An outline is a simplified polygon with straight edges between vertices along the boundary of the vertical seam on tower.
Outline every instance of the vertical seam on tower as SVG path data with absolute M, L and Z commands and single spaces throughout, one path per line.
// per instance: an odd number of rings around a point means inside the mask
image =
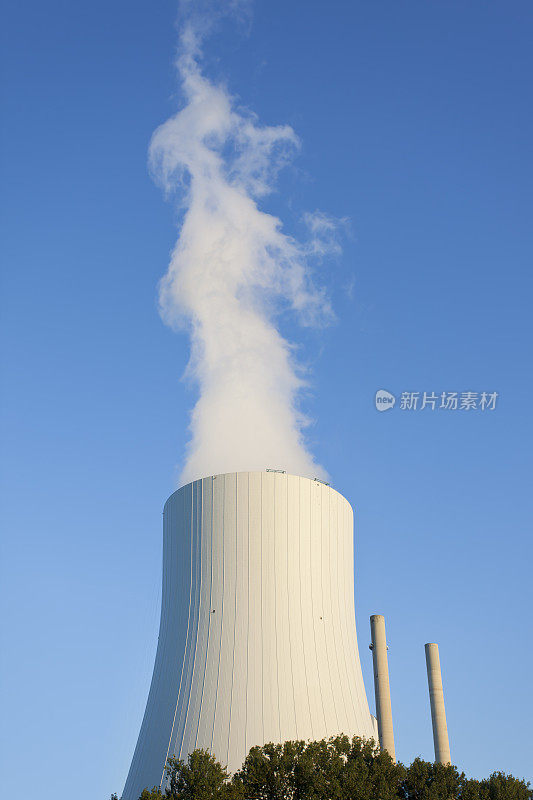
M 353 587 L 352 595 L 350 599 L 353 616 L 353 629 L 356 659 L 354 661 L 356 676 L 360 685 L 364 686 L 362 679 L 362 673 L 358 648 L 357 637 L 356 611 L 355 604 L 355 515 L 353 515 L 353 521 L 350 527 L 351 533 L 352 556 L 351 561 L 351 573 L 352 579 L 351 584 Z M 365 721 L 368 715 L 365 714 L 364 701 L 366 701 L 366 691 L 359 691 L 357 695 L 360 717 L 360 728 L 363 730 L 366 726 Z M 347 508 L 351 510 L 350 506 Z
M 316 665 L 321 708 L 324 727 L 323 730 L 326 731 L 326 720 L 323 697 L 322 690 L 322 685 L 319 662 L 318 655 L 316 629 L 316 619 L 314 598 L 315 594 L 313 576 L 313 515 L 312 511 L 313 505 L 313 493 L 318 485 L 311 483 L 309 514 L 309 527 L 310 535 L 309 539 L 310 551 L 310 569 L 311 591 L 311 606 L 312 624 L 314 647 Z
M 189 716 L 192 687 L 194 682 L 196 661 L 198 646 L 198 635 L 200 619 L 202 583 L 203 579 L 202 561 L 203 543 L 203 519 L 204 479 L 202 479 L 199 485 L 201 488 L 201 495 L 200 502 L 197 501 L 197 508 L 199 508 L 199 526 L 197 520 L 197 527 L 199 550 L 197 557 L 199 561 L 199 576 L 198 599 L 197 620 L 195 638 L 194 653 L 192 657 L 191 674 L 191 685 L 189 688 L 189 694 L 187 700 L 187 708 L 185 714 L 184 725 L 184 729 L 180 746 L 179 758 L 182 758 L 183 745 Z
M 213 750 L 214 735 L 218 702 L 218 697 L 220 670 L 220 666 L 222 647 L 223 626 L 224 618 L 224 602 L 225 580 L 225 511 L 226 489 L 226 476 L 224 475 L 221 479 L 223 483 L 222 510 L 222 589 L 221 600 L 220 623 L 220 632 L 218 654 L 217 679 L 214 706 L 213 723 L 212 728 L 211 745 L 210 749 Z
M 265 673 L 264 662 L 264 643 L 263 620 L 263 601 L 264 603 L 263 592 L 263 473 L 260 473 L 260 561 L 260 575 L 261 591 L 260 595 L 261 601 L 260 622 L 261 632 L 261 720 L 262 742 L 264 742 L 264 677 Z
M 245 708 L 244 735 L 245 747 L 245 752 L 249 750 L 247 741 L 248 731 L 247 723 L 248 719 L 248 693 L 249 671 L 249 650 L 250 646 L 249 631 L 250 607 L 250 482 L 248 473 L 247 478 L 247 539 L 248 543 L 247 564 L 247 604 L 248 612 L 247 627 L 246 650 L 246 683 Z
M 281 739 L 281 723 L 280 702 L 279 679 L 278 646 L 277 604 L 277 593 L 276 589 L 277 583 L 276 560 L 276 555 L 277 551 L 276 546 L 276 504 L 277 482 L 277 476 L 274 472 L 273 477 L 274 494 L 273 509 L 273 524 L 272 528 L 273 536 L 273 548 L 274 558 L 273 562 L 274 582 L 274 616 L 275 638 L 276 672 L 277 713 L 278 725 L 278 739 Z
M 201 719 L 205 685 L 205 680 L 209 650 L 210 634 L 211 630 L 212 602 L 213 574 L 213 528 L 214 506 L 214 485 L 215 477 L 212 478 L 211 503 L 211 525 L 210 548 L 210 583 L 209 600 L 208 625 L 203 678 L 196 732 L 195 739 L 195 748 L 196 748 Z
M 238 573 L 238 473 L 235 473 L 235 569 L 234 592 L 234 613 L 233 636 L 232 671 L 229 717 L 228 724 L 228 731 L 226 757 L 226 765 L 229 761 L 230 742 L 232 727 L 231 728 L 232 719 L 233 697 L 235 661 L 236 633 L 237 619 L 237 589 L 239 576 Z
M 344 603 L 349 615 L 345 618 L 346 628 L 346 632 L 348 645 L 352 645 L 350 649 L 351 655 L 350 661 L 352 669 L 352 673 L 355 684 L 357 681 L 357 665 L 358 651 L 352 647 L 357 648 L 357 640 L 352 641 L 351 632 L 348 623 L 351 619 L 353 613 L 354 625 L 354 631 L 356 634 L 355 623 L 355 588 L 354 559 L 352 556 L 350 563 L 351 576 L 353 576 L 353 581 L 350 577 L 349 585 L 354 587 L 348 598 L 346 598 L 346 591 L 348 587 L 344 579 Z M 360 692 L 357 692 L 355 701 L 353 701 L 354 711 L 359 729 L 363 728 L 362 710 L 360 700 Z M 348 529 L 351 537 L 349 541 L 346 536 L 343 539 L 344 545 L 351 540 L 352 554 L 354 550 L 354 526 L 346 525 L 346 520 L 343 527 Z M 344 505 L 344 520 L 349 519 L 348 509 Z M 346 556 L 343 560 L 343 566 L 346 570 Z M 348 685 L 352 686 L 351 679 Z
M 190 626 L 193 584 L 192 576 L 193 564 L 193 549 L 192 545 L 193 537 L 193 485 L 191 485 L 191 509 L 189 538 L 190 546 L 190 574 L 189 597 L 189 603 L 187 629 L 180 678 L 176 700 L 171 731 L 165 761 L 165 767 L 168 758 L 172 743 L 176 717 L 180 696 L 183 678 L 186 667 L 186 657 Z M 163 773 L 160 782 L 161 787 L 165 773 L 163 768 Z
M 333 646 L 337 671 L 337 675 L 339 680 L 340 694 L 342 702 L 342 708 L 346 719 L 346 710 L 347 706 L 345 692 L 344 681 L 342 680 L 338 649 L 336 630 L 337 626 L 335 617 L 333 601 L 333 587 L 332 564 L 332 549 L 331 544 L 333 539 L 331 522 L 332 520 L 331 508 L 332 504 L 332 495 L 328 492 L 328 509 L 329 531 L 328 557 L 329 567 L 329 600 L 332 617 L 332 626 L 331 624 Z M 339 717 L 337 717 L 338 726 L 340 727 Z
M 322 624 L 320 632 L 324 643 L 328 673 L 329 684 L 337 730 L 339 730 L 339 720 L 337 711 L 336 692 L 332 679 L 332 673 L 328 642 L 328 637 L 326 631 L 326 624 L 324 620 L 325 613 L 324 590 L 324 543 L 325 535 L 323 519 L 323 508 L 322 506 L 324 497 L 327 493 L 328 503 L 327 515 L 328 523 L 328 537 L 327 542 L 329 551 L 330 520 L 329 511 L 330 494 L 324 490 L 320 485 L 320 520 L 321 542 L 320 550 L 321 554 L 320 575 L 321 596 L 322 618 Z
M 167 641 L 166 631 L 168 627 L 167 617 L 168 613 L 168 601 L 167 597 L 169 593 L 167 570 L 164 567 L 163 573 L 165 584 L 165 591 L 163 594 L 163 581 L 162 584 L 162 599 L 161 603 L 162 611 L 162 620 L 163 618 L 163 605 L 165 601 L 165 609 L 164 618 L 166 622 L 165 627 L 165 634 L 161 630 L 162 637 L 161 648 L 162 656 L 166 650 L 166 639 Z M 173 566 L 173 560 L 174 538 L 172 534 L 173 527 L 172 523 L 173 519 L 173 512 L 174 500 L 169 506 L 169 511 L 170 549 L 168 561 L 172 572 Z M 157 684 L 160 684 L 161 674 L 161 666 L 159 665 L 157 680 Z M 149 722 L 153 713 L 153 709 L 154 703 L 151 703 L 150 716 L 147 722 L 149 727 Z M 163 553 L 163 561 L 166 568 L 165 553 Z M 164 765 L 163 767 L 163 773 L 160 780 L 162 782 L 164 775 Z M 156 693 L 154 690 L 154 697 Z
M 291 632 L 291 623 L 290 604 L 289 587 L 290 583 L 289 578 L 289 538 L 290 534 L 289 529 L 289 479 L 287 475 L 284 476 L 286 490 L 286 561 L 287 573 L 286 577 L 287 581 L 287 614 L 288 626 L 289 648 L 289 658 L 291 674 L 291 680 L 294 727 L 298 739 L 298 728 L 296 710 L 295 692 L 294 685 L 293 650 L 293 646 Z
M 347 651 L 347 632 L 345 629 L 345 616 L 346 598 L 344 573 L 340 570 L 340 564 L 344 565 L 345 556 L 344 549 L 344 536 L 340 536 L 339 528 L 344 529 L 344 522 L 340 527 L 339 520 L 343 509 L 339 503 L 337 497 L 337 574 L 338 578 L 337 591 L 337 596 L 339 611 L 340 632 L 345 670 L 351 706 L 351 712 L 350 716 L 352 720 L 357 719 L 357 713 L 352 691 L 352 673 L 348 666 L 350 658 Z
M 354 635 L 355 651 L 357 655 L 356 665 L 357 669 L 357 676 L 359 685 L 363 687 L 363 691 L 357 693 L 357 699 L 359 704 L 360 722 L 360 726 L 361 730 L 365 730 L 367 722 L 370 718 L 370 711 L 368 707 L 368 701 L 366 695 L 366 690 L 364 689 L 363 672 L 361 668 L 361 661 L 359 655 L 359 648 L 357 642 L 357 623 L 355 615 L 355 516 L 353 513 L 353 522 L 351 527 L 352 539 L 352 556 L 351 560 L 352 570 L 352 581 L 353 589 L 351 601 L 353 612 L 353 631 Z M 351 506 L 348 507 L 351 512 Z
M 322 589 L 322 614 L 325 614 L 324 609 L 326 605 L 324 598 L 324 531 L 322 501 L 324 497 L 327 497 L 327 518 L 328 522 L 327 551 L 327 563 L 329 568 L 330 556 L 331 526 L 331 516 L 330 512 L 331 500 L 331 490 L 327 490 L 321 486 L 320 491 L 321 496 L 320 501 L 320 516 L 322 532 L 322 545 L 321 549 L 322 557 L 322 562 L 320 572 L 320 582 Z M 330 639 L 327 632 L 331 623 L 329 617 L 327 627 L 323 617 L 322 622 L 322 628 L 324 635 L 324 642 L 326 649 L 326 659 L 328 663 L 329 680 L 337 729 L 339 731 L 339 715 L 337 711 L 336 688 L 333 684 L 332 665 L 334 656 L 336 659 L 335 642 L 333 642 L 333 647 L 334 653 L 330 658 L 330 646 L 327 644 Z M 331 608 L 331 584 L 327 580 L 326 582 L 329 586 L 329 604 L 328 608 L 332 617 Z M 338 673 L 338 664 L 337 666 L 337 675 Z
M 310 701 L 307 674 L 306 651 L 304 638 L 303 625 L 302 587 L 302 553 L 301 530 L 301 519 L 302 499 L 301 495 L 302 489 L 301 478 L 298 477 L 298 530 L 298 542 L 299 584 L 300 610 L 300 625 L 302 644 L 302 657 L 304 669 L 305 683 L 307 700 L 309 715 L 309 722 L 312 734 L 313 736 L 313 720 Z

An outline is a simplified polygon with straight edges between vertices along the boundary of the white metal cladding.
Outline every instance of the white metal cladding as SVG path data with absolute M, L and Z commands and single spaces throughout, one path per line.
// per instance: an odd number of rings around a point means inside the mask
M 166 759 L 172 754 L 183 758 L 198 746 L 209 749 L 232 772 L 239 768 L 251 746 L 294 739 L 318 739 L 342 732 L 377 739 L 376 719 L 370 714 L 361 673 L 355 628 L 353 560 L 353 514 L 349 503 L 337 492 L 319 481 L 270 471 L 223 474 L 195 481 L 172 494 L 165 504 L 162 607 L 160 633 L 153 678 L 143 722 L 122 800 L 136 800 L 145 786 L 161 785 Z

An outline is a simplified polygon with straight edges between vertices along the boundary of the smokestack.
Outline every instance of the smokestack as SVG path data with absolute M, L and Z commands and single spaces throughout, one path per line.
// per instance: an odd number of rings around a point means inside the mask
M 383 615 L 372 615 L 370 618 L 372 643 L 370 647 L 373 655 L 374 681 L 375 689 L 376 711 L 380 746 L 382 750 L 386 750 L 395 762 L 395 751 L 391 705 L 388 666 L 385 621 Z
M 426 643 L 425 650 L 429 691 L 435 754 L 435 761 L 444 764 L 450 764 L 451 760 L 444 701 L 442 680 L 438 645 L 434 643 Z

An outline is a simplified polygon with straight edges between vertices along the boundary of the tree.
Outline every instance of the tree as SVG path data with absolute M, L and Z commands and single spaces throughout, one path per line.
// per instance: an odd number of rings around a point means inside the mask
M 498 771 L 483 780 L 468 779 L 455 766 L 428 762 L 417 757 L 409 767 L 393 762 L 388 753 L 382 752 L 374 741 L 340 735 L 318 741 L 288 741 L 283 744 L 268 744 L 252 748 L 239 771 L 231 779 L 225 768 L 206 750 L 194 750 L 185 762 L 174 757 L 168 759 L 165 773 L 166 788 L 145 789 L 138 800 L 533 800 L 529 783 Z M 110 800 L 118 800 L 115 794 Z
M 240 771 L 236 773 L 233 779 L 234 786 L 239 789 L 247 800 L 291 800 L 299 796 L 297 792 L 297 786 L 296 767 L 306 746 L 304 742 L 297 742 L 289 741 L 282 744 L 267 744 L 261 747 L 253 747 L 246 758 Z
M 175 800 L 228 800 L 234 795 L 227 770 L 205 749 L 197 749 L 189 755 L 186 763 L 174 757 L 169 758 L 167 762 L 166 775 L 168 786 L 165 797 Z M 152 796 L 148 795 L 147 800 L 152 800 Z
M 234 777 L 234 782 L 239 785 L 246 800 L 375 800 L 397 800 L 399 785 L 405 770 L 401 765 L 395 765 L 387 753 L 381 753 L 373 740 L 365 741 L 357 737 L 351 738 L 341 735 L 315 742 L 290 741 L 282 745 L 269 744 L 262 747 L 252 748 L 241 769 Z
M 467 779 L 464 773 L 459 773 L 455 766 L 426 762 L 417 757 L 406 771 L 400 795 L 404 800 L 533 800 L 533 793 L 529 783 L 501 772 L 495 772 L 486 780 Z
M 511 775 L 508 775 L 502 772 L 493 772 L 489 778 L 480 782 L 481 795 L 481 800 L 531 800 L 533 797 L 533 792 L 530 788 L 530 784 Z
M 427 762 L 417 757 L 406 770 L 402 785 L 401 794 L 404 800 L 454 800 L 461 797 L 466 781 L 464 773 L 459 773 L 455 765 Z

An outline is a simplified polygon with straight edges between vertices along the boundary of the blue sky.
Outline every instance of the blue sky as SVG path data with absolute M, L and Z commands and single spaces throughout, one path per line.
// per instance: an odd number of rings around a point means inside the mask
M 340 259 L 325 264 L 319 278 L 331 295 L 338 321 L 324 331 L 302 330 L 288 317 L 281 325 L 312 370 L 312 388 L 303 405 L 315 422 L 308 435 L 312 450 L 356 509 L 356 603 L 360 650 L 369 700 L 374 706 L 368 616 L 383 612 L 387 622 L 397 757 L 433 757 L 423 644 L 439 642 L 453 761 L 478 778 L 500 769 L 531 779 L 531 604 L 531 210 L 533 117 L 530 100 L 533 12 L 530 2 L 316 2 L 256 1 L 250 30 L 227 22 L 206 45 L 206 69 L 267 124 L 291 124 L 303 142 L 299 156 L 285 169 L 263 207 L 282 217 L 288 233 L 299 234 L 303 212 L 319 209 L 351 221 Z M 157 641 L 162 507 L 182 463 L 193 392 L 181 379 L 188 357 L 188 339 L 165 328 L 157 313 L 157 286 L 175 239 L 175 212 L 149 177 L 146 162 L 150 135 L 180 102 L 172 64 L 176 38 L 174 1 L 34 2 L 5 4 L 3 26 L 2 226 L 3 542 L 3 785 L 6 795 L 38 777 L 42 800 L 74 792 L 78 800 L 93 800 L 122 790 L 145 705 Z M 498 391 L 495 411 L 375 411 L 373 394 L 382 387 L 390 391 Z

